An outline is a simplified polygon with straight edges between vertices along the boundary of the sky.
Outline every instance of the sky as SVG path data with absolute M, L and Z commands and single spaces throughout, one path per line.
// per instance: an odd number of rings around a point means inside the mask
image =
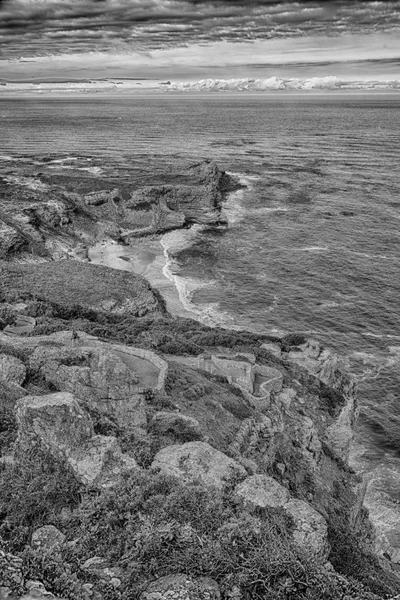
M 335 75 L 344 79 L 400 79 L 400 0 L 382 1 L 358 0 L 301 0 L 295 1 L 257 0 L 0 0 L 0 80 L 22 80 L 124 78 L 195 80 L 202 78 L 259 77 L 318 77 Z

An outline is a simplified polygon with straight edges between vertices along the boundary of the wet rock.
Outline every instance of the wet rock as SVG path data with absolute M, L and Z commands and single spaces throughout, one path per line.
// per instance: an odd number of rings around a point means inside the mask
M 53 525 L 46 525 L 34 531 L 33 535 L 32 533 L 31 545 L 36 548 L 48 552 L 55 551 L 61 547 L 65 540 L 66 536 Z
M 15 383 L 19 385 L 22 385 L 26 377 L 26 368 L 22 361 L 15 357 L 11 355 L 4 354 L 0 354 L 0 380 L 2 379 L 10 383 Z
M 174 445 L 164 448 L 157 453 L 151 466 L 152 469 L 159 469 L 162 473 L 175 476 L 187 481 L 194 481 L 198 480 L 206 485 L 221 488 L 235 477 L 246 477 L 246 471 L 238 462 L 230 458 L 221 452 L 215 449 L 207 443 L 199 441 L 194 442 L 190 442 L 180 445 Z
M 140 600 L 220 600 L 220 595 L 219 585 L 213 579 L 206 577 L 193 578 L 183 574 L 175 574 L 162 577 L 150 583 L 140 597 Z
M 78 481 L 85 485 L 95 485 L 106 486 L 113 485 L 123 471 L 138 468 L 135 460 L 122 454 L 116 439 L 110 436 L 93 435 L 93 428 L 89 418 L 79 405 L 77 401 L 71 394 L 63 392 L 44 396 L 28 396 L 18 401 L 16 413 L 18 426 L 17 448 L 22 451 L 38 444 L 51 455 L 67 464 L 74 474 Z

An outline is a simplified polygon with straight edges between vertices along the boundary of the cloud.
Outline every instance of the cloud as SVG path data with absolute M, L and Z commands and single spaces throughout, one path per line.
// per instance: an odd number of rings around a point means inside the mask
M 323 35 L 334 36 L 395 30 L 400 28 L 400 6 L 397 0 L 378 1 L 360 0 L 304 0 L 280 2 L 276 0 L 37 0 L 0 0 L 0 57 L 7 58 L 22 56 L 38 56 L 76 52 L 113 52 L 116 46 L 128 48 L 138 52 L 150 52 L 167 48 L 184 47 L 193 44 L 208 44 L 221 41 L 233 42 L 250 41 Z
M 226 91 L 245 92 L 264 92 L 273 90 L 286 91 L 335 90 L 352 90 L 356 89 L 367 90 L 375 90 L 379 89 L 388 90 L 395 89 L 400 91 L 400 80 L 389 80 L 385 81 L 371 80 L 358 81 L 360 80 L 344 81 L 335 76 L 314 77 L 306 79 L 293 78 L 285 79 L 274 76 L 266 79 L 253 79 L 249 78 L 229 79 L 205 79 L 194 82 L 168 82 L 160 84 L 160 88 L 166 92 L 176 91 L 183 92 L 222 92 Z

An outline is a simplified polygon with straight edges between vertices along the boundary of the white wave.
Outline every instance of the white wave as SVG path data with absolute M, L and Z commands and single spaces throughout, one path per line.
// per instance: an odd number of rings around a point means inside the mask
M 229 79 L 216 79 L 210 78 L 197 81 L 173 82 L 164 83 L 159 86 L 162 90 L 169 91 L 182 91 L 186 92 L 195 91 L 216 91 L 255 91 L 260 92 L 274 90 L 302 90 L 306 91 L 313 90 L 349 90 L 360 89 L 364 90 L 379 89 L 396 89 L 400 90 L 400 80 L 374 81 L 344 81 L 335 76 L 329 76 L 322 77 L 314 77 L 306 79 L 292 78 L 280 78 L 275 76 L 264 79 L 245 78 Z
M 228 194 L 223 204 L 223 211 L 228 221 L 228 224 L 235 224 L 242 221 L 247 211 L 242 204 L 242 202 L 244 195 L 244 189 L 239 189 Z M 261 178 L 255 175 L 254 176 L 236 172 L 225 171 L 228 175 L 238 180 L 241 185 L 245 186 L 247 190 L 251 189 L 253 187 L 252 182 Z
M 193 314 L 193 317 L 208 326 L 221 326 L 233 320 L 229 315 L 220 311 L 218 303 L 210 303 L 206 305 L 196 305 L 193 301 L 193 295 L 197 290 L 215 285 L 213 280 L 206 281 L 191 277 L 191 278 L 179 276 L 179 266 L 172 256 L 191 247 L 196 241 L 201 233 L 206 228 L 203 226 L 195 225 L 187 230 L 177 230 L 166 234 L 162 237 L 161 242 L 165 259 L 165 264 L 162 270 L 164 275 L 174 286 L 178 293 L 179 300 L 185 310 Z M 236 327 L 230 325 L 231 329 Z
M 325 251 L 329 250 L 329 247 L 325 246 L 309 246 L 311 247 L 297 248 L 296 251 L 303 252 Z

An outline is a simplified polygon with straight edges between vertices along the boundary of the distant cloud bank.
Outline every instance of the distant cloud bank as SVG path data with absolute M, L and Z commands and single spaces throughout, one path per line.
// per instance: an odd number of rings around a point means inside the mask
M 241 91 L 245 92 L 277 90 L 346 90 L 359 89 L 364 90 L 387 89 L 396 89 L 400 90 L 400 80 L 396 80 L 380 81 L 376 80 L 366 81 L 348 81 L 342 80 L 335 76 L 318 77 L 314 77 L 306 79 L 293 78 L 289 79 L 283 79 L 275 76 L 265 79 L 239 78 L 237 79 L 204 79 L 193 82 L 164 82 L 159 85 L 164 91 L 177 91 L 186 92 L 201 91 L 208 92 L 231 91 Z

